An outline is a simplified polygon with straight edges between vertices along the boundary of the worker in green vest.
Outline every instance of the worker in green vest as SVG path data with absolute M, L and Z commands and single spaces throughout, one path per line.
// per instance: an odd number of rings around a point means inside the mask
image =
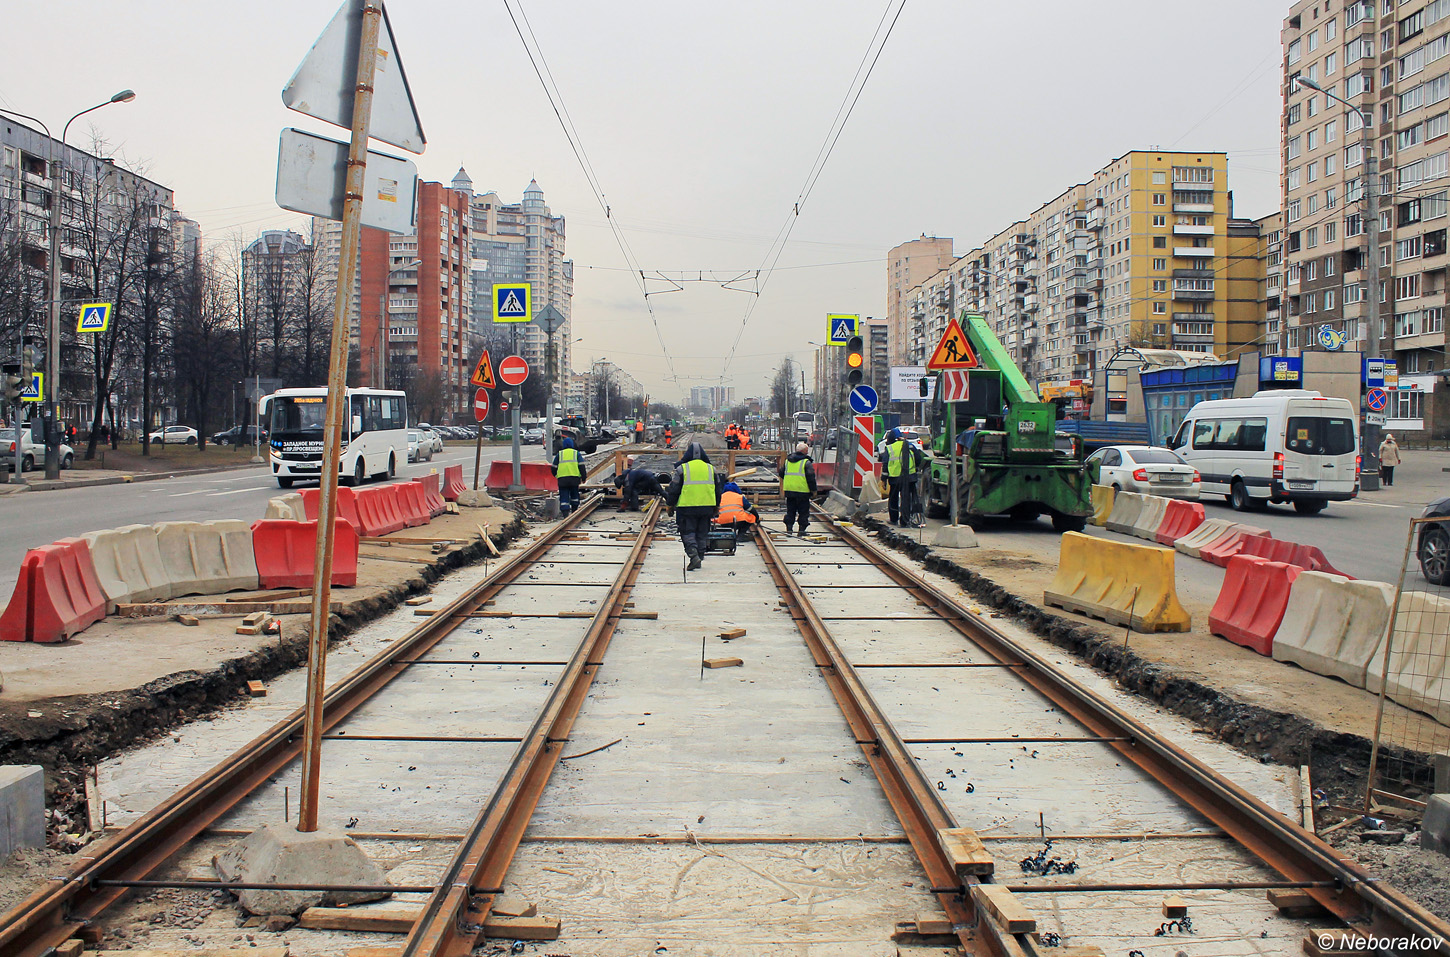
M 579 490 L 583 478 L 582 461 L 571 437 L 565 437 L 560 440 L 560 447 L 553 460 L 552 464 L 559 488 L 560 511 L 562 516 L 567 516 L 573 510 L 578 508 L 580 499 Z
M 724 477 L 709 461 L 700 443 L 692 442 L 673 473 L 665 499 L 673 509 L 685 552 L 689 559 L 688 570 L 700 569 L 707 549 L 712 520 L 718 511 Z
M 884 474 L 889 483 L 888 509 L 890 522 L 905 527 L 917 527 L 912 518 L 915 489 L 924 456 L 920 449 L 905 438 L 899 430 L 893 429 L 888 433 L 886 448 L 881 458 Z
M 788 534 L 797 523 L 800 535 L 804 535 L 809 522 L 810 499 L 817 491 L 816 476 L 808 445 L 801 441 L 796 445 L 795 450 L 786 460 L 780 471 L 782 478 L 782 489 L 785 501 L 785 527 Z

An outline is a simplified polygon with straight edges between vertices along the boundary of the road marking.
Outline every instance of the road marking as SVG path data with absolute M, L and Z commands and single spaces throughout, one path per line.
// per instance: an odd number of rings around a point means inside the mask
M 1352 501 L 1345 504 L 1373 507 L 1397 509 L 1405 507 L 1401 505 L 1378 503 Z
M 167 497 L 184 497 L 202 493 L 206 491 L 206 489 L 198 489 L 190 492 L 174 493 L 171 494 Z
M 254 486 L 252 487 L 210 493 L 208 497 L 212 497 L 223 496 L 258 490 L 265 490 L 270 486 Z

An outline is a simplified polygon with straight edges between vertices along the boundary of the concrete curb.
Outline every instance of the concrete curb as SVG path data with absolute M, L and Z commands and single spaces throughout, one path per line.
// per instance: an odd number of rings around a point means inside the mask
M 265 465 L 255 465 L 251 463 L 240 463 L 235 465 L 176 470 L 167 472 L 147 473 L 134 473 L 91 479 L 61 480 L 43 485 L 27 484 L 18 486 L 8 482 L 0 485 L 0 495 L 52 491 L 123 484 L 132 484 L 187 476 L 213 474 L 251 467 L 265 470 Z

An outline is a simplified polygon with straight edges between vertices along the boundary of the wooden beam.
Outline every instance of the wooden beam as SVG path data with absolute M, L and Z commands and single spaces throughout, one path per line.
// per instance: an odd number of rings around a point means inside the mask
M 974 884 L 971 889 L 985 908 L 1002 927 L 1010 934 L 1023 934 L 1036 932 L 1036 920 L 1032 913 L 1026 909 L 1005 886 L 991 884 Z
M 938 830 L 938 844 L 951 862 L 958 877 L 977 876 L 991 876 L 994 872 L 994 859 L 984 846 L 974 829 L 967 828 L 953 828 Z

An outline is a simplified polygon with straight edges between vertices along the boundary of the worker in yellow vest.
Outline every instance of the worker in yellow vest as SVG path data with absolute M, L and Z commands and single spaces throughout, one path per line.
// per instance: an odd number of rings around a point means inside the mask
M 699 442 L 692 442 L 674 471 L 666 496 L 667 503 L 673 508 L 683 547 L 689 559 L 688 570 L 700 569 L 707 549 L 712 518 L 718 513 L 725 477 L 712 466 Z
M 898 524 L 902 527 L 918 527 L 912 518 L 916 486 L 924 459 L 922 451 L 913 443 L 907 440 L 899 430 L 893 429 L 888 433 L 886 448 L 882 456 L 884 474 L 890 485 L 888 503 L 889 519 L 892 524 Z
M 800 535 L 804 535 L 809 523 L 810 500 L 817 490 L 816 477 L 812 460 L 809 455 L 809 447 L 805 442 L 799 442 L 780 470 L 786 509 L 785 524 L 787 533 L 791 532 L 793 525 L 798 525 Z
M 560 441 L 560 447 L 553 460 L 552 465 L 559 489 L 560 512 L 562 516 L 567 516 L 573 510 L 578 508 L 580 499 L 579 490 L 583 478 L 582 461 L 572 439 L 564 436 Z

